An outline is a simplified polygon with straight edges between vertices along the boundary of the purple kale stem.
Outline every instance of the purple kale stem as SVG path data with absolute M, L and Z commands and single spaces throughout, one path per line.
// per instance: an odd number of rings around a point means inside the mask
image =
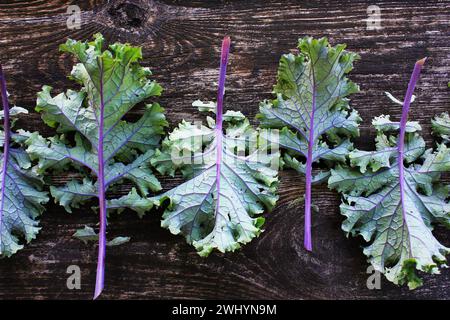
M 230 37 L 226 36 L 223 40 L 222 44 L 221 53 L 220 71 L 219 78 L 217 103 L 216 118 L 216 129 L 222 130 L 223 104 L 223 100 L 225 88 L 226 68 L 227 68 L 228 58 L 230 46 L 230 41 L 231 43 Z
M 10 130 L 9 107 L 8 99 L 7 95 L 6 82 L 2 67 L 0 63 L 0 88 L 2 100 L 3 109 L 4 113 L 4 134 L 3 155 L 3 159 L 1 177 L 1 183 L 0 206 L 0 243 L 1 241 L 1 235 L 2 219 L 4 207 L 5 193 L 5 181 L 8 163 L 10 148 Z
M 230 37 L 226 36 L 223 40 L 222 44 L 221 55 L 219 82 L 217 102 L 216 117 L 216 125 L 215 129 L 216 143 L 216 187 L 217 191 L 216 210 L 216 215 L 219 210 L 220 202 L 219 204 L 220 186 L 221 169 L 222 157 L 222 140 L 223 134 L 222 130 L 223 114 L 223 100 L 225 87 L 226 69 L 227 65 L 230 46 Z
M 427 58 L 423 58 L 415 63 L 414 69 L 412 73 L 404 100 L 402 110 L 402 114 L 400 124 L 400 132 L 398 142 L 398 158 L 399 178 L 400 194 L 400 198 L 402 209 L 402 215 L 404 223 L 406 223 L 406 215 L 404 203 L 405 184 L 404 179 L 404 141 L 409 110 L 412 97 L 415 87 L 419 79 L 420 73 L 423 66 Z
M 99 185 L 98 189 L 99 207 L 100 230 L 99 233 L 99 243 L 97 267 L 96 280 L 94 299 L 96 299 L 101 293 L 104 287 L 105 260 L 106 242 L 106 210 L 105 185 L 104 168 L 103 143 L 104 137 L 103 133 L 104 129 L 104 95 L 103 91 L 104 87 L 103 82 L 103 66 L 100 62 L 100 85 L 99 89 L 100 93 L 100 121 L 98 131 L 98 179 Z
M 304 247 L 307 251 L 312 251 L 311 228 L 311 198 L 312 176 L 312 163 L 313 157 L 312 152 L 314 144 L 314 120 L 316 104 L 316 95 L 314 73 L 313 76 L 313 81 L 312 100 L 310 120 L 309 134 L 308 143 L 308 150 L 307 154 L 305 175 L 306 175 L 305 205 Z

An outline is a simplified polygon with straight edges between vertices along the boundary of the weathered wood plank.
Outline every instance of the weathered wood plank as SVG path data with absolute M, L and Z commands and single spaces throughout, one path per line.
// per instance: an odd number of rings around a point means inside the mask
M 105 1 L 30 0 L 0 2 L 0 58 L 7 74 L 9 90 L 15 103 L 33 111 L 37 92 L 43 84 L 51 84 L 57 92 L 74 85 L 66 77 L 74 61 L 58 52 L 58 45 L 67 38 L 88 39 L 94 32 L 102 32 L 109 41 L 124 41 L 143 46 L 144 64 L 150 67 L 165 90 L 161 100 L 172 126 L 182 119 L 199 120 L 203 119 L 190 104 L 195 98 L 215 98 L 221 36 L 229 34 L 233 41 L 227 83 L 226 107 L 240 110 L 252 119 L 257 112 L 259 101 L 270 97 L 280 55 L 294 48 L 298 38 L 305 35 L 329 37 L 332 43 L 346 42 L 349 49 L 360 54 L 361 58 L 351 75 L 352 80 L 361 85 L 362 92 L 352 97 L 352 105 L 359 110 L 364 120 L 359 145 L 372 145 L 374 131 L 368 127 L 373 116 L 389 113 L 397 120 L 401 110 L 385 98 L 383 91 L 389 91 L 399 97 L 403 96 L 413 64 L 418 58 L 429 57 L 417 91 L 418 98 L 411 109 L 411 118 L 421 121 L 427 133 L 432 115 L 449 109 L 450 100 L 447 82 L 450 78 L 450 1 L 377 1 L 382 11 L 382 31 L 367 31 L 365 20 L 368 1 L 161 1 L 121 0 Z M 383 281 L 381 290 L 370 291 L 366 287 L 366 263 L 359 246 L 363 244 L 356 239 L 346 239 L 340 229 L 339 198 L 324 186 L 314 187 L 313 200 L 321 209 L 313 218 L 314 253 L 308 254 L 302 248 L 303 224 L 303 206 L 294 202 L 304 191 L 302 178 L 288 171 L 281 173 L 280 203 L 272 213 L 267 213 L 266 231 L 241 251 L 225 255 L 214 253 L 207 259 L 200 258 L 182 239 L 159 227 L 159 213 L 152 213 L 140 220 L 130 211 L 110 219 L 109 236 L 131 235 L 131 243 L 108 249 L 105 298 L 278 298 L 291 299 L 324 298 L 450 298 L 450 273 L 447 269 L 439 276 L 425 276 L 425 287 L 412 292 Z M 36 240 L 12 258 L 0 261 L 0 298 L 91 298 L 95 274 L 96 248 L 71 238 L 76 229 L 86 224 L 95 225 L 96 217 L 85 208 L 67 215 L 61 207 L 50 205 L 42 220 L 42 231 Z M 66 268 L 72 264 L 80 265 L 82 272 L 82 290 L 69 291 L 66 287 Z M 80 30 L 66 29 L 66 11 L 69 4 L 80 4 L 83 24 Z M 52 130 L 43 125 L 37 113 L 31 112 L 18 126 L 52 135 Z M 449 233 L 438 229 L 438 235 L 445 245 L 450 245 Z M 67 175 L 52 176 L 54 183 L 66 182 Z M 165 188 L 175 185 L 179 180 L 163 179 Z M 141 112 L 138 107 L 131 115 L 137 117 Z

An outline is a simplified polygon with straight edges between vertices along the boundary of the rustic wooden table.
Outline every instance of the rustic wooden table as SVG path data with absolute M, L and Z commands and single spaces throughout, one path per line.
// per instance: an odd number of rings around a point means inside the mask
M 226 107 L 243 111 L 252 120 L 257 112 L 259 101 L 270 97 L 280 55 L 295 48 L 298 38 L 306 35 L 327 36 L 333 44 L 344 42 L 362 57 L 351 74 L 352 80 L 361 86 L 361 93 L 353 96 L 352 104 L 364 118 L 358 146 L 373 146 L 374 130 L 369 127 L 373 116 L 389 113 L 398 120 L 401 109 L 387 100 L 383 92 L 388 90 L 398 97 L 403 97 L 413 64 L 418 58 L 429 57 L 416 92 L 418 97 L 411 110 L 411 118 L 420 121 L 430 146 L 430 120 L 433 115 L 449 109 L 450 91 L 447 87 L 450 69 L 450 1 L 376 1 L 381 10 L 381 30 L 366 30 L 367 8 L 371 1 L 216 1 L 89 0 L 8 1 L 0 0 L 0 59 L 4 66 L 12 101 L 31 111 L 18 125 L 31 131 L 38 130 L 45 135 L 53 134 L 34 110 L 36 95 L 42 84 L 51 84 L 57 92 L 74 86 L 66 77 L 74 61 L 58 52 L 58 45 L 68 38 L 89 39 L 94 32 L 102 32 L 109 41 L 126 41 L 143 47 L 144 65 L 149 66 L 165 89 L 160 101 L 172 126 L 182 119 L 201 120 L 202 116 L 190 105 L 197 98 L 215 99 L 221 38 L 226 34 L 232 37 L 232 48 L 228 73 Z M 339 227 L 343 219 L 338 210 L 339 196 L 324 186 L 314 187 L 313 200 L 321 209 L 313 218 L 314 253 L 310 254 L 303 249 L 303 204 L 292 202 L 304 193 L 303 178 L 289 171 L 281 172 L 280 201 L 274 211 L 266 214 L 266 231 L 242 250 L 226 255 L 214 253 L 207 259 L 200 258 L 181 237 L 174 236 L 159 226 L 159 213 L 150 213 L 141 220 L 130 211 L 110 219 L 109 236 L 126 235 L 131 237 L 131 243 L 108 249 L 106 285 L 102 298 L 120 299 L 165 298 L 256 298 L 271 299 L 450 298 L 450 270 L 444 270 L 440 276 L 425 276 L 425 286 L 415 291 L 396 287 L 383 279 L 380 290 L 367 290 L 367 264 L 360 248 L 363 243 L 357 239 L 347 239 Z M 87 207 L 68 214 L 59 206 L 51 204 L 41 219 L 42 230 L 37 239 L 13 257 L 0 261 L 0 299 L 76 299 L 92 297 L 97 249 L 93 244 L 86 245 L 70 236 L 85 224 L 94 226 L 98 219 Z M 66 268 L 73 264 L 79 265 L 82 272 L 82 290 L 68 290 Z M 67 7 L 77 3 L 81 9 L 82 29 L 70 30 L 66 27 Z M 450 245 L 450 234 L 439 228 L 436 235 L 445 245 Z M 68 181 L 66 174 L 51 177 L 56 185 Z M 180 179 L 162 180 L 165 188 L 175 185 Z M 131 114 L 136 118 L 142 112 L 138 107 Z M 125 193 L 130 186 L 124 186 L 118 193 Z

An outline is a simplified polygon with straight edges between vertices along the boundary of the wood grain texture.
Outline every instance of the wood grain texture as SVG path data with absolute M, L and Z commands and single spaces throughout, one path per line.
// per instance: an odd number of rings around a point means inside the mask
M 221 37 L 231 35 L 232 45 L 227 82 L 226 108 L 240 110 L 252 120 L 258 110 L 258 102 L 270 97 L 280 55 L 295 48 L 298 38 L 306 35 L 329 37 L 331 43 L 347 43 L 349 49 L 362 55 L 350 77 L 361 86 L 361 93 L 352 97 L 352 104 L 364 118 L 359 146 L 373 146 L 374 130 L 368 127 L 373 116 L 390 113 L 398 120 L 401 108 L 389 102 L 382 92 L 389 91 L 399 98 L 403 96 L 414 62 L 425 56 L 429 58 L 416 92 L 418 98 L 412 107 L 410 118 L 422 122 L 427 142 L 431 147 L 430 120 L 433 115 L 450 109 L 450 93 L 447 86 L 450 75 L 450 1 L 377 1 L 382 13 L 382 31 L 366 31 L 367 1 L 190 1 L 112 0 L 108 1 L 36 0 L 8 1 L 0 0 L 0 59 L 4 66 L 12 101 L 31 112 L 17 124 L 23 128 L 49 135 L 54 132 L 42 123 L 34 109 L 36 94 L 43 84 L 51 84 L 58 92 L 74 86 L 66 77 L 72 66 L 71 58 L 58 52 L 58 45 L 68 38 L 88 39 L 96 32 L 102 32 L 109 41 L 126 41 L 143 47 L 144 65 L 150 67 L 165 90 L 160 102 L 165 108 L 172 126 L 182 119 L 201 120 L 202 116 L 190 105 L 197 98 L 215 99 Z M 208 259 L 201 258 L 182 239 L 159 227 L 160 212 L 152 212 L 141 220 L 129 211 L 110 219 L 108 236 L 131 235 L 131 243 L 107 249 L 105 290 L 102 299 L 180 298 L 357 299 L 450 298 L 450 269 L 437 276 L 425 276 L 425 286 L 415 291 L 396 287 L 383 279 L 382 290 L 367 290 L 367 264 L 360 248 L 363 243 L 357 239 L 347 239 L 339 227 L 343 219 L 338 210 L 339 197 L 324 186 L 313 187 L 313 200 L 321 209 L 313 218 L 313 254 L 306 253 L 302 246 L 303 230 L 303 205 L 293 201 L 304 193 L 303 178 L 289 171 L 281 172 L 280 200 L 275 210 L 266 214 L 265 232 L 239 252 L 223 255 L 214 252 Z M 37 239 L 13 257 L 0 261 L 0 299 L 69 299 L 92 298 L 97 248 L 70 237 L 83 224 L 95 225 L 97 218 L 87 207 L 68 214 L 60 207 L 52 204 L 41 218 L 42 230 Z M 66 289 L 66 267 L 78 264 L 82 271 L 82 290 Z M 82 11 L 82 27 L 78 30 L 66 29 L 67 5 L 78 4 Z M 450 246 L 449 231 L 438 229 L 437 236 L 445 245 Z M 164 179 L 163 184 L 166 189 L 178 183 L 180 179 Z M 67 175 L 51 176 L 56 185 L 67 181 Z M 137 107 L 131 113 L 131 119 L 143 112 Z M 117 193 L 125 193 L 130 186 L 124 186 Z

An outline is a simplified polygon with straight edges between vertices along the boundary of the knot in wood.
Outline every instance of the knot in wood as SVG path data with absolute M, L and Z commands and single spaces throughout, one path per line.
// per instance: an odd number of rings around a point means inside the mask
M 152 22 L 153 17 L 155 17 L 155 12 L 156 8 L 152 10 L 152 1 L 130 0 L 115 1 L 109 8 L 107 12 L 110 15 L 115 26 L 125 28 L 131 28 L 136 29 L 145 27 L 147 24 Z

